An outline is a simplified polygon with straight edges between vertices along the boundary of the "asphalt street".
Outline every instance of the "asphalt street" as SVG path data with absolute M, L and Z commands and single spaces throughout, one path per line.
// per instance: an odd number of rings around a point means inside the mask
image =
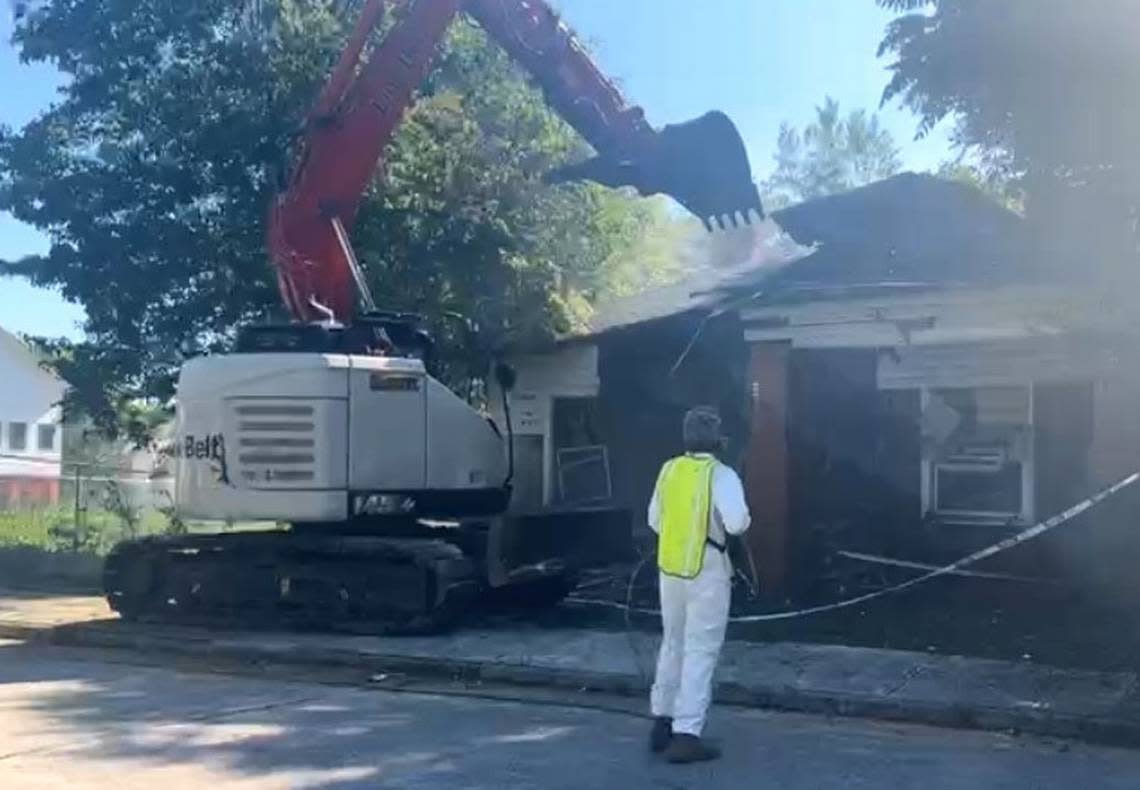
M 646 721 L 632 715 L 557 705 L 512 702 L 244 676 L 226 676 L 118 663 L 95 651 L 72 651 L 0 641 L 0 787 L 9 788 L 277 788 L 321 787 L 332 788 L 655 788 L 891 788 L 955 789 L 1136 788 L 1140 782 L 1140 752 L 1021 737 L 724 708 L 716 710 L 710 728 L 727 753 L 721 762 L 700 766 L 673 767 L 651 758 L 645 750 Z

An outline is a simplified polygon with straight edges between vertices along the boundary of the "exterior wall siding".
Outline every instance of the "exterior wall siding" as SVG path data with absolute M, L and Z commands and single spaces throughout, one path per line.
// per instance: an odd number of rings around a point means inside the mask
M 27 504 L 54 504 L 58 499 L 62 444 L 58 404 L 64 393 L 64 384 L 42 369 L 33 353 L 14 337 L 0 330 L 0 379 L 5 383 L 0 389 L 0 502 L 19 502 Z M 52 427 L 50 447 L 41 447 L 40 426 Z
M 536 438 L 541 439 L 541 474 L 542 504 L 550 504 L 554 495 L 554 460 L 552 416 L 554 399 L 561 397 L 597 397 L 600 387 L 598 375 L 598 349 L 594 343 L 573 343 L 561 346 L 549 353 L 521 355 L 508 359 L 517 372 L 516 386 L 511 395 L 511 403 L 513 430 L 517 437 L 531 437 L 530 444 Z M 489 410 L 493 419 L 505 432 L 505 416 L 502 409 L 502 399 L 496 385 L 491 385 Z M 516 472 L 516 477 L 527 473 L 521 469 Z M 530 455 L 524 452 L 515 455 Z

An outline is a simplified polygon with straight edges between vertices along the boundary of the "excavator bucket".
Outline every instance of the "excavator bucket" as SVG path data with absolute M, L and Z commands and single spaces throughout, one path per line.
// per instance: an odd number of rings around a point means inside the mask
M 746 150 L 738 130 L 725 114 L 714 110 L 694 120 L 663 127 L 639 150 L 624 153 L 622 157 L 596 156 L 582 162 L 561 167 L 547 174 L 546 179 L 550 184 L 578 180 L 590 180 L 612 187 L 633 186 L 641 195 L 668 194 L 702 221 L 710 232 L 715 221 L 722 230 L 728 225 L 750 224 L 754 218 L 762 220 L 764 215 L 758 192 L 753 180 Z

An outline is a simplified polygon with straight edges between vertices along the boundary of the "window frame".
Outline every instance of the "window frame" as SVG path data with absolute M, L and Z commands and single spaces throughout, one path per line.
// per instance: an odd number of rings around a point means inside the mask
M 28 452 L 28 423 L 20 421 L 9 421 L 7 435 L 7 448 L 13 452 L 24 453 Z M 19 434 L 21 441 L 19 447 L 15 444 L 16 429 L 19 429 Z
M 55 452 L 57 443 L 58 432 L 59 428 L 55 423 L 36 423 L 36 449 L 40 452 Z M 45 430 L 50 432 L 50 442 L 45 446 L 43 439 Z

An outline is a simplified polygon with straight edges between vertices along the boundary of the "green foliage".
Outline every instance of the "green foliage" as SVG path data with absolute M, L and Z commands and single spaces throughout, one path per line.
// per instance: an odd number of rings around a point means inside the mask
M 57 536 L 57 528 L 68 523 L 68 514 L 61 509 L 0 510 L 0 546 L 30 546 L 55 549 L 62 548 Z
M 163 530 L 163 534 L 180 536 L 188 534 L 190 530 L 188 523 L 184 520 L 174 502 L 172 497 L 166 496 L 166 502 L 157 508 L 158 513 L 164 518 L 166 522 Z M 233 523 L 232 520 L 227 522 L 228 527 L 232 528 Z
M 95 497 L 86 498 L 78 513 L 65 492 L 60 505 L 49 507 L 0 507 L 0 546 L 28 546 L 53 551 L 81 551 L 103 554 L 121 540 L 147 535 L 168 534 L 187 534 L 195 529 L 216 530 L 213 525 L 190 524 L 180 519 L 169 508 L 145 509 L 132 504 L 121 487 L 110 483 Z M 263 525 L 248 524 L 241 528 L 250 528 Z
M 126 535 L 117 516 L 107 511 L 94 511 L 81 514 L 81 521 L 77 528 L 74 510 L 65 505 L 54 507 L 0 509 L 0 547 L 23 546 L 38 548 L 50 551 L 79 551 L 103 554 L 108 551 L 115 543 Z M 153 529 L 153 524 L 148 522 L 148 528 Z
M 88 315 L 86 342 L 49 344 L 59 371 L 74 385 L 74 397 L 106 429 L 120 428 L 124 409 L 140 397 L 166 404 L 184 357 L 227 348 L 239 324 L 276 316 L 279 301 L 263 243 L 263 218 L 292 137 L 344 43 L 359 4 L 316 0 L 197 0 L 189 3 L 50 0 L 28 14 L 13 37 L 24 60 L 54 62 L 69 79 L 56 104 L 22 129 L 0 131 L 0 208 L 48 233 L 52 245 L 46 254 L 0 264 L 0 273 L 22 275 L 83 305 Z M 670 258 L 661 248 L 669 220 L 661 206 L 592 186 L 552 189 L 537 180 L 545 168 L 582 153 L 583 143 L 544 104 L 520 73 L 469 23 L 456 23 L 447 38 L 417 107 L 407 116 L 362 207 L 352 236 L 376 295 L 385 307 L 471 316 L 494 344 L 570 330 L 581 323 L 598 294 L 647 286 L 669 274 Z
M 1019 190 L 1008 182 L 1001 179 L 995 174 L 986 172 L 983 168 L 960 160 L 950 160 L 941 164 L 937 171 L 937 175 L 942 178 L 966 184 L 984 193 L 992 199 L 1006 208 L 1019 213 L 1024 210 L 1024 197 Z
M 1092 4 L 1069 0 L 1003 0 L 997 3 L 974 0 L 879 0 L 880 5 L 901 13 L 888 27 L 879 52 L 893 56 L 891 79 L 884 92 L 884 101 L 897 99 L 920 116 L 919 135 L 946 117 L 956 121 L 955 143 L 976 158 L 987 180 L 1006 183 L 1025 194 L 1025 212 L 1063 265 L 1085 267 L 1089 261 L 1121 262 L 1134 268 L 1138 241 L 1135 218 L 1140 210 L 1140 115 L 1135 110 L 1135 86 L 1140 78 L 1140 54 L 1135 45 L 1140 28 L 1134 0 L 1105 0 Z
M 764 186 L 767 196 L 766 203 L 774 207 L 816 198 L 854 188 L 885 178 L 898 172 L 901 166 L 898 149 L 890 133 L 880 126 L 877 116 L 860 109 L 849 112 L 845 118 L 841 116 L 838 102 L 827 96 L 824 103 L 816 108 L 816 119 L 801 131 L 784 122 L 780 128 L 775 156 L 776 169 Z

